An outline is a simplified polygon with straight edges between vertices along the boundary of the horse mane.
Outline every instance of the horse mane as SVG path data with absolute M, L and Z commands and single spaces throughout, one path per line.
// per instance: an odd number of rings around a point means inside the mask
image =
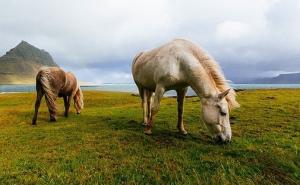
M 203 66 L 211 79 L 214 83 L 215 87 L 220 91 L 218 92 L 223 92 L 229 89 L 231 89 L 226 97 L 228 104 L 230 110 L 234 108 L 235 108 L 239 107 L 239 103 L 236 100 L 236 95 L 235 91 L 231 88 L 226 79 L 218 63 L 210 56 L 204 51 L 201 49 L 197 47 L 192 47 L 192 50 L 193 54 Z
M 83 94 L 81 89 L 79 85 L 80 84 L 77 84 L 77 88 L 76 92 L 74 96 L 74 105 L 76 109 L 83 109 L 84 105 L 83 100 Z
M 56 97 L 54 92 L 53 91 L 50 83 L 52 78 L 54 78 L 51 73 L 51 69 L 49 68 L 42 68 L 38 73 L 36 79 L 37 89 L 37 91 L 39 87 L 40 88 L 44 91 L 45 95 L 46 102 L 50 111 L 54 112 L 58 111 L 57 110 L 55 102 L 55 97 Z

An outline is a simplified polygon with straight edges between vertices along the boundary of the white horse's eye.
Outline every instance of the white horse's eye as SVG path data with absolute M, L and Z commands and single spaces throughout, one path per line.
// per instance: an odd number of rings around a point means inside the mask
M 221 116 L 226 116 L 227 114 L 226 110 L 225 112 L 224 109 L 219 105 L 216 106 L 219 108 Z
M 226 112 L 220 111 L 221 116 L 226 116 L 228 114 Z

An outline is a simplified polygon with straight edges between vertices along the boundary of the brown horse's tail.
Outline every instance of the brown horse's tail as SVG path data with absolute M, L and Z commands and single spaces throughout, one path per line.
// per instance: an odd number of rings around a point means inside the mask
M 53 78 L 49 70 L 45 69 L 44 69 L 40 71 L 39 72 L 36 78 L 36 87 L 37 91 L 40 90 L 44 91 L 46 102 L 50 112 L 54 113 L 57 111 L 55 102 L 56 96 L 51 87 L 51 85 L 50 83 L 52 78 Z

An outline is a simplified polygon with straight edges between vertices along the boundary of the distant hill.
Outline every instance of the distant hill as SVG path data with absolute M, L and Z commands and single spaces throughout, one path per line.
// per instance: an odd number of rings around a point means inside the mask
M 0 58 L 0 84 L 30 84 L 35 83 L 35 77 L 39 69 L 44 66 L 58 66 L 53 60 L 50 54 L 43 50 L 39 49 L 32 45 L 24 41 L 22 41 L 14 48 L 9 51 L 4 55 Z
M 287 74 L 281 74 L 275 77 L 271 78 L 266 78 L 256 79 L 252 81 L 251 82 L 251 83 L 268 84 L 300 84 L 300 73 L 291 73 Z

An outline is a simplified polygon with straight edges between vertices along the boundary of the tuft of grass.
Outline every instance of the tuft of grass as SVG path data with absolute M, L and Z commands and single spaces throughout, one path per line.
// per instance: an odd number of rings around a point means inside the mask
M 84 91 L 85 108 L 79 116 L 72 107 L 69 118 L 63 118 L 63 101 L 59 98 L 57 102 L 59 113 L 57 122 L 53 123 L 48 121 L 48 113 L 44 100 L 41 106 L 38 118 L 37 126 L 31 126 L 35 97 L 35 93 L 0 94 L 0 184 L 168 184 L 300 184 L 300 90 L 294 89 L 282 90 L 246 90 L 238 93 L 238 100 L 242 106 L 231 113 L 232 120 L 233 140 L 229 145 L 217 145 L 213 143 L 201 118 L 201 106 L 198 98 L 187 98 L 185 102 L 185 111 L 184 116 L 185 126 L 189 134 L 181 137 L 176 128 L 176 98 L 163 98 L 160 109 L 155 121 L 152 136 L 143 135 L 142 116 L 140 98 L 127 93 Z

